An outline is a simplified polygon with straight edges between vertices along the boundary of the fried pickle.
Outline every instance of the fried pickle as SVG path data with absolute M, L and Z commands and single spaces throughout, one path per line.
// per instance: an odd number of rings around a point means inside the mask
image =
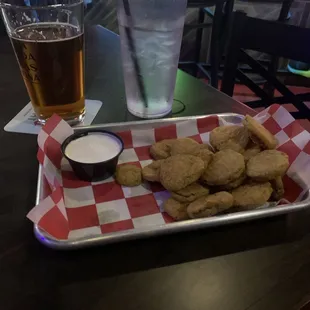
M 214 129 L 210 132 L 210 143 L 214 149 L 220 151 L 220 150 L 231 149 L 239 153 L 243 153 L 245 148 L 248 143 L 249 139 L 248 131 L 245 127 L 236 125 L 231 125 L 229 126 L 221 126 Z
M 270 182 L 264 183 L 253 183 L 245 184 L 231 191 L 231 193 L 234 199 L 234 206 L 239 208 L 237 210 L 250 210 L 260 206 L 266 203 L 270 197 L 273 191 Z
M 160 181 L 159 176 L 160 167 L 162 160 L 156 160 L 151 163 L 143 168 L 142 171 L 142 175 L 143 179 L 152 182 L 158 182 Z
M 175 140 L 173 139 L 166 139 L 152 145 L 150 149 L 150 153 L 152 157 L 156 160 L 168 158 L 171 154 L 171 146 Z
M 222 191 L 208 196 L 199 198 L 193 202 L 189 204 L 187 208 L 187 212 L 190 218 L 198 218 L 209 217 L 228 209 L 233 206 L 233 197 L 230 193 Z
M 262 125 L 257 121 L 255 119 L 248 115 L 246 115 L 243 121 L 244 126 L 247 128 L 250 133 L 250 136 L 253 141 L 261 146 L 266 149 L 275 149 L 278 143 L 277 139 L 271 134 L 269 130 L 268 130 Z
M 129 164 L 125 164 L 117 167 L 115 175 L 116 181 L 121 185 L 127 186 L 131 187 L 139 185 L 142 183 L 142 177 L 141 168 L 138 167 L 134 165 Z
M 183 203 L 176 200 L 172 198 L 168 198 L 165 202 L 163 206 L 164 209 L 166 213 L 167 213 L 174 219 L 178 221 L 188 219 L 189 217 L 187 213 L 187 209 L 188 203 Z
M 202 181 L 209 185 L 225 185 L 234 181 L 240 177 L 245 170 L 245 164 L 243 155 L 235 151 L 229 149 L 227 150 L 223 150 L 218 152 L 213 155 L 213 159 L 204 172 L 202 176 Z
M 170 191 L 178 191 L 184 188 L 194 182 L 198 180 L 202 174 L 204 170 L 204 164 L 203 160 L 195 156 L 191 155 L 183 155 L 179 154 L 170 157 L 166 159 L 161 163 L 160 172 L 160 181 L 165 188 Z
M 246 172 L 249 177 L 255 180 L 260 181 L 266 181 L 271 180 L 279 176 L 283 176 L 286 172 L 289 166 L 288 154 L 275 150 L 266 150 L 262 152 L 249 159 L 247 163 L 247 167 Z
M 197 199 L 202 196 L 207 196 L 209 193 L 209 189 L 203 186 L 198 183 L 193 183 L 182 189 L 176 192 L 172 192 L 171 195 L 175 200 L 182 202 L 191 202 Z
M 285 192 L 282 177 L 279 176 L 272 180 L 270 182 L 273 189 L 273 192 L 271 198 L 276 201 L 281 200 L 279 199 L 283 198 Z

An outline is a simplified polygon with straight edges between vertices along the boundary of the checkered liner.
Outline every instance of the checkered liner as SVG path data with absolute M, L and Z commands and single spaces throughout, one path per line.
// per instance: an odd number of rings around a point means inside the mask
M 52 236 L 58 239 L 74 239 L 90 235 L 106 234 L 129 229 L 134 229 L 147 226 L 168 224 L 174 220 L 163 211 L 163 203 L 170 195 L 159 183 L 148 183 L 132 188 L 120 186 L 111 178 L 104 181 L 92 183 L 78 180 L 72 171 L 68 162 L 62 157 L 60 147 L 62 142 L 73 133 L 73 129 L 58 116 L 54 115 L 42 129 L 38 136 L 38 159 L 42 167 L 44 176 L 51 189 L 51 194 L 43 200 L 28 213 L 27 217 Z M 279 150 L 285 152 L 289 155 L 290 167 L 284 179 L 284 183 L 286 190 L 286 200 L 292 202 L 300 199 L 310 183 L 310 133 L 304 130 L 284 108 L 277 105 L 273 105 L 257 115 L 256 119 L 272 132 L 279 140 Z M 209 141 L 209 133 L 213 128 L 229 124 L 218 116 L 209 116 L 195 120 L 190 120 L 155 129 L 126 131 L 117 133 L 123 138 L 125 147 L 118 164 L 130 163 L 143 167 L 151 162 L 149 151 L 150 145 L 163 139 L 181 137 L 190 137 L 201 143 Z

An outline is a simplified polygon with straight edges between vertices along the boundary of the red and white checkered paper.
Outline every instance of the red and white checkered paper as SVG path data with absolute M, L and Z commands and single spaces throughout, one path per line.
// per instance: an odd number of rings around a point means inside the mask
M 73 134 L 73 129 L 58 116 L 54 115 L 42 129 L 38 136 L 38 160 L 42 166 L 45 179 L 51 189 L 51 194 L 43 200 L 28 213 L 27 217 L 52 236 L 58 239 L 74 239 L 90 235 L 106 234 L 129 229 L 138 229 L 145 226 L 169 224 L 174 220 L 163 212 L 162 203 L 170 196 L 159 183 L 145 183 L 139 186 L 131 188 L 118 185 L 112 177 L 100 182 L 87 182 L 77 179 L 72 171 L 68 162 L 62 157 L 60 148 L 61 144 L 69 135 Z M 289 156 L 290 166 L 284 181 L 286 192 L 285 199 L 290 202 L 299 200 L 310 185 L 310 133 L 303 129 L 298 122 L 282 107 L 278 105 L 274 105 L 256 115 L 256 119 L 272 132 L 279 140 L 278 150 L 286 152 Z M 215 115 L 195 120 L 190 120 L 159 128 L 118 132 L 124 142 L 125 147 L 118 164 L 132 163 L 142 168 L 151 162 L 149 148 L 153 143 L 167 138 L 190 137 L 201 143 L 209 141 L 209 132 L 217 126 L 229 125 L 225 120 Z

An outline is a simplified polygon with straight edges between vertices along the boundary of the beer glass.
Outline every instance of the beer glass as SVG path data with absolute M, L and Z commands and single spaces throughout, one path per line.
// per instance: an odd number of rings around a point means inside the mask
M 26 87 L 39 123 L 44 124 L 49 117 L 56 113 L 71 124 L 77 123 L 84 119 L 85 112 L 84 81 L 84 47 L 83 0 L 61 0 L 57 4 L 57 0 L 53 0 L 53 4 L 48 0 L 39 0 L 40 5 L 32 5 L 28 2 L 36 0 L 25 0 L 26 5 L 17 5 L 7 2 L 0 2 L 2 17 L 12 44 Z

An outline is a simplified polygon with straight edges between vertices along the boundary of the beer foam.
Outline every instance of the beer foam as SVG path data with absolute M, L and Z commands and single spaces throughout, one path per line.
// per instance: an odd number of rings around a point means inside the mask
M 87 135 L 76 139 L 72 141 L 66 146 L 65 151 L 65 155 L 71 159 L 78 162 L 85 163 L 96 163 L 106 161 L 116 156 L 121 152 L 122 146 L 119 140 L 115 137 L 107 133 L 92 132 Z
M 42 22 L 38 23 L 34 23 L 21 26 L 17 28 L 9 35 L 16 40 L 26 42 L 49 43 L 60 42 L 74 39 L 84 34 L 84 31 L 79 26 L 75 26 L 68 23 L 52 22 Z M 53 33 L 55 29 L 59 31 L 61 28 L 63 31 L 62 35 L 59 32 Z M 65 35 L 65 37 L 62 36 Z

